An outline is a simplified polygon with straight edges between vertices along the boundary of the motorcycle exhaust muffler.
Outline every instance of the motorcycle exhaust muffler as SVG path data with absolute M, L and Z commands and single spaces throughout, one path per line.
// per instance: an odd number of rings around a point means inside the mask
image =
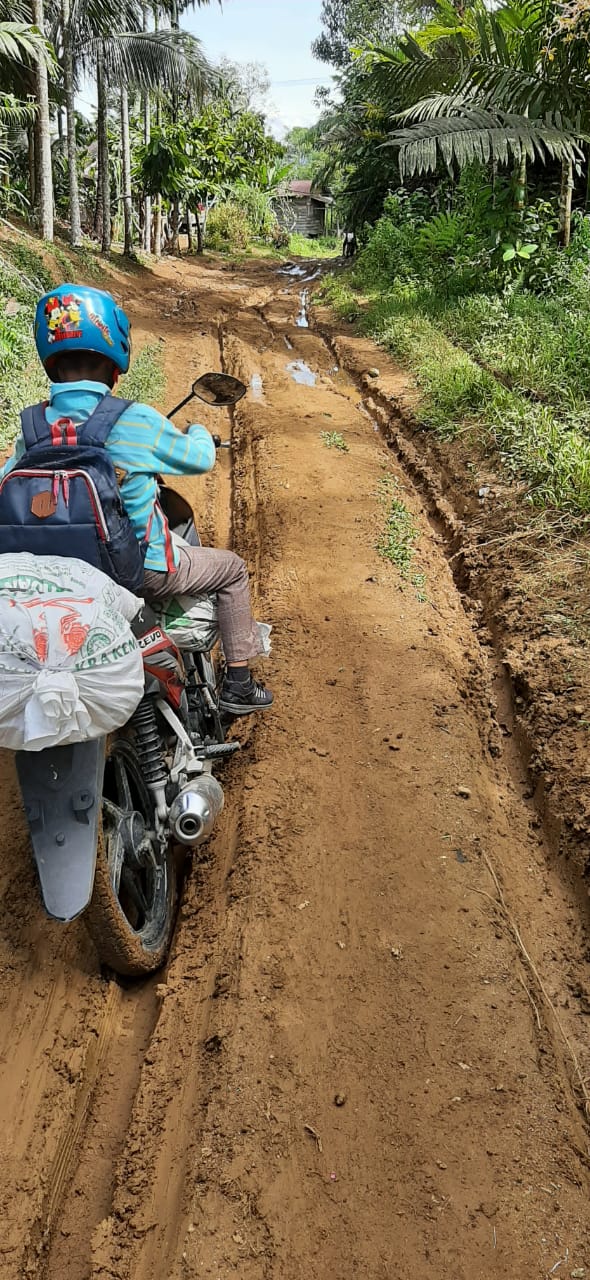
M 181 844 L 190 847 L 198 845 L 208 838 L 218 817 L 224 807 L 224 792 L 219 782 L 210 774 L 203 774 L 182 789 L 173 802 L 169 812 L 168 821 L 172 836 Z

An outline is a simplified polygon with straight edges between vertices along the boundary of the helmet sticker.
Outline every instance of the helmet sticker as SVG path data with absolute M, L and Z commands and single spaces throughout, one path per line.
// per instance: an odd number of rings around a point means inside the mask
M 48 298 L 44 308 L 44 313 L 48 330 L 48 343 L 54 343 L 70 339 L 76 339 L 82 337 L 81 322 L 81 302 L 73 293 L 59 296 L 53 295 Z
M 110 346 L 114 346 L 113 339 L 109 328 L 103 320 L 94 311 L 90 310 L 88 311 L 89 319 L 99 330 L 106 343 Z

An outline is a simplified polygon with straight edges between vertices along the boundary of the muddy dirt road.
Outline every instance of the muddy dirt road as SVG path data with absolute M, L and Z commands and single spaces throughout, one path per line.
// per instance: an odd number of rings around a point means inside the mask
M 198 371 L 222 364 L 251 385 L 233 421 L 234 452 L 207 481 L 186 483 L 207 537 L 232 544 L 248 559 L 256 584 L 258 615 L 273 622 L 274 650 L 263 673 L 277 694 L 272 714 L 241 729 L 243 752 L 226 768 L 227 806 L 217 836 L 190 874 L 169 969 L 143 986 L 120 986 L 101 975 L 81 925 L 59 932 L 38 907 L 10 760 L 3 760 L 0 839 L 0 1278 L 5 1280 L 348 1280 L 507 1280 L 590 1275 L 588 1129 L 579 1103 L 590 1071 L 586 1018 L 574 996 L 589 952 L 584 911 L 552 864 L 512 741 L 506 692 L 454 585 L 439 532 L 372 421 L 356 387 L 318 334 L 301 324 L 300 284 L 259 263 L 240 270 L 167 262 L 154 275 L 112 280 L 133 315 L 136 336 L 163 338 L 171 403 Z M 420 533 L 413 586 L 374 550 L 385 520 L 379 494 L 382 477 L 407 506 Z M 328 448 L 321 432 L 342 432 L 349 452 Z

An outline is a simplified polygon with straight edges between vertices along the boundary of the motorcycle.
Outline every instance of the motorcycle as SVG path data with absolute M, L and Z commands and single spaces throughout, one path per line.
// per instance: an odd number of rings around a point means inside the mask
M 127 727 L 105 738 L 46 749 L 38 753 L 16 752 L 16 765 L 44 907 L 49 916 L 65 924 L 82 915 L 102 963 L 121 975 L 141 976 L 158 969 L 166 960 L 175 925 L 179 877 L 179 850 L 197 847 L 208 838 L 224 804 L 223 788 L 213 772 L 215 763 L 239 750 L 239 743 L 226 741 L 227 719 L 219 712 L 219 680 L 210 650 L 181 651 L 164 631 L 152 609 L 145 604 L 132 625 L 144 661 L 145 692 Z M 196 396 L 213 407 L 233 407 L 247 391 L 243 383 L 229 375 L 212 373 L 197 378 L 189 394 L 168 414 L 171 418 Z M 191 545 L 201 545 L 190 505 L 161 480 L 159 500 L 173 532 Z M 216 448 L 230 448 L 231 444 L 214 435 Z

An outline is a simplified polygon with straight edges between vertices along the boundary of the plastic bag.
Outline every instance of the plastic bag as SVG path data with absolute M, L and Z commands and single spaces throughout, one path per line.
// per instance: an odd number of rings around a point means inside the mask
M 134 617 L 142 602 L 84 562 L 21 555 L 0 557 L 0 745 L 9 749 L 35 751 L 103 736 L 126 723 L 144 694 L 144 677 L 142 656 L 125 615 Z M 7 573 L 6 562 L 11 561 L 12 573 Z

